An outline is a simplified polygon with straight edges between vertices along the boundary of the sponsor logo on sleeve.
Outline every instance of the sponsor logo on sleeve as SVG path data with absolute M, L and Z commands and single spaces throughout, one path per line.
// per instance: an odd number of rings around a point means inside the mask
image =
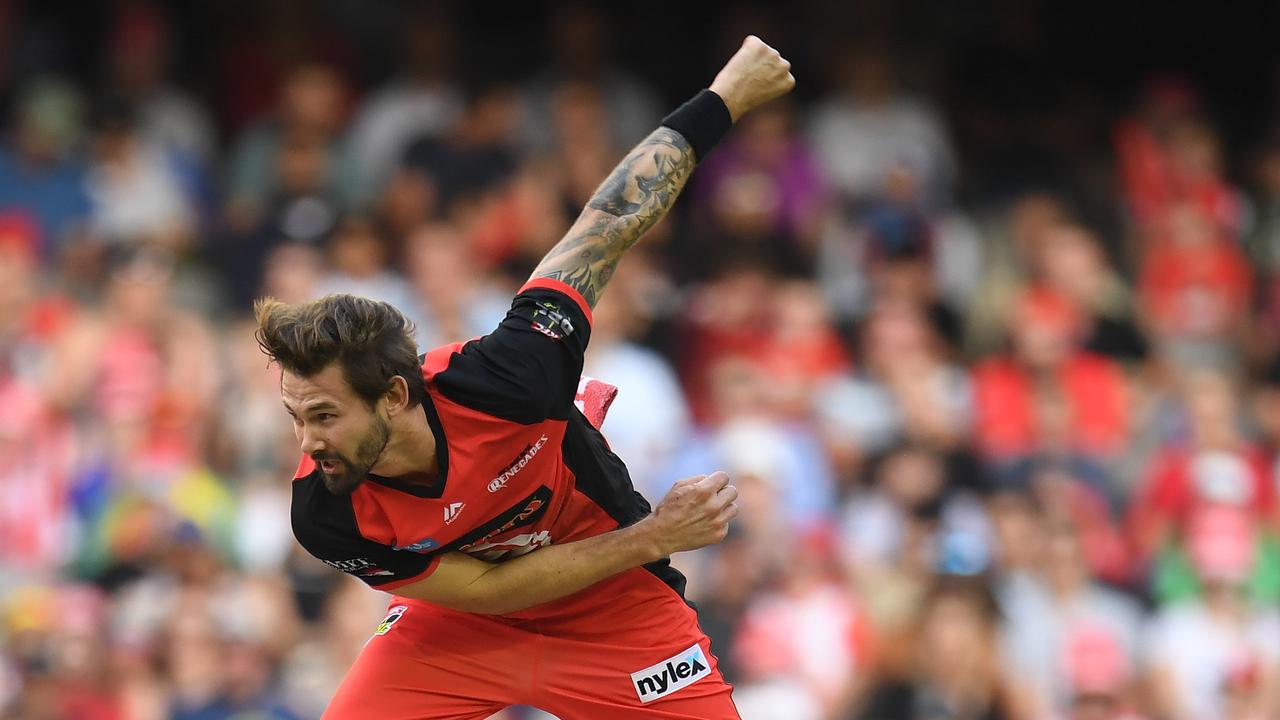
M 389 608 L 387 616 L 384 619 L 377 627 L 374 635 L 385 635 L 392 627 L 403 615 L 407 611 L 408 607 L 404 605 L 400 605 Z
M 631 673 L 633 685 L 641 702 L 648 703 L 676 692 L 711 674 L 710 665 L 700 645 L 696 644 L 686 650 L 672 657 L 644 669 Z
M 488 484 L 487 488 L 490 493 L 498 492 L 535 457 L 549 439 L 544 433 L 536 442 L 527 446 L 516 459 L 511 462 L 503 471 Z
M 573 333 L 574 329 L 571 321 L 559 305 L 551 302 L 539 302 L 532 316 L 531 328 L 553 339 L 558 340 Z
M 356 558 L 347 560 L 337 560 L 321 559 L 324 563 L 338 570 L 361 577 L 394 576 L 393 572 L 381 568 L 375 565 L 369 560 L 365 558 Z

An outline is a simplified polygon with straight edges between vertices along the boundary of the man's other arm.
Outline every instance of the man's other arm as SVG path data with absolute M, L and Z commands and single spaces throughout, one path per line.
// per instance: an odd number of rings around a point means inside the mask
M 570 230 L 548 253 L 534 271 L 532 277 L 557 279 L 575 288 L 593 308 L 622 256 L 642 235 L 669 211 L 699 160 L 688 138 L 664 125 L 653 132 L 624 158 L 596 191 Z M 791 64 L 757 37 L 749 36 L 708 88 L 719 97 L 733 122 L 746 112 L 789 91 L 796 82 L 789 72 Z
M 484 562 L 457 551 L 445 554 L 434 572 L 427 578 L 394 590 L 399 595 L 423 600 L 453 609 L 482 614 L 508 614 L 571 595 L 613 575 L 660 559 L 675 552 L 699 548 L 723 540 L 730 520 L 737 515 L 737 492 L 723 471 L 678 481 L 649 516 L 634 525 L 578 541 L 545 547 L 498 564 Z

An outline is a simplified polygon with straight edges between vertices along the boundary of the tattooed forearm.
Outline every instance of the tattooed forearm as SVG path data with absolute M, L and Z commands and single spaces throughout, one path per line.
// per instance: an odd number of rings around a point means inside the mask
M 679 133 L 661 126 L 628 154 L 596 191 L 567 235 L 542 259 L 532 276 L 558 279 L 578 290 L 593 308 L 624 253 L 669 210 L 695 166 L 695 155 L 689 143 Z

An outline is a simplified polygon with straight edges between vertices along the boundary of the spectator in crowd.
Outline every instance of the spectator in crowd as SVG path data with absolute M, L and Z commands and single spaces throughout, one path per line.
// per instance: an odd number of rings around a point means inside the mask
M 1173 213 L 1193 213 L 1206 224 L 1213 235 L 1239 233 L 1243 223 L 1241 195 L 1223 177 L 1223 160 L 1219 138 L 1207 121 L 1199 94 L 1184 78 L 1160 77 L 1149 81 L 1136 113 L 1115 122 L 1113 135 L 1123 195 L 1142 235 L 1142 244 L 1157 243 L 1178 230 L 1168 224 Z
M 357 188 L 355 205 L 362 209 L 381 195 L 413 139 L 423 135 L 439 136 L 447 133 L 460 114 L 462 97 L 455 83 L 456 30 L 446 10 L 434 4 L 411 6 L 399 31 L 400 54 L 399 75 L 366 97 L 352 122 L 350 143 L 353 160 L 361 179 L 361 186 Z
M 400 309 L 417 325 L 421 324 L 415 306 L 412 289 L 401 274 L 392 269 L 392 249 L 382 229 L 373 218 L 349 215 L 341 221 L 329 239 L 327 245 L 329 273 L 321 279 L 315 292 L 319 296 L 341 293 L 359 295 L 387 302 Z
M 1273 357 L 1280 346 L 1280 276 L 1277 272 L 1280 268 L 1280 138 L 1272 137 L 1258 151 L 1253 170 L 1255 191 L 1252 200 L 1256 220 L 1252 231 L 1246 239 L 1246 245 L 1259 296 L 1256 319 L 1250 324 L 1252 336 L 1249 350 L 1255 366 Z
M 1152 622 L 1145 640 L 1156 715 L 1177 720 L 1206 717 L 1265 717 L 1280 712 L 1276 684 L 1280 679 L 1280 615 L 1273 605 L 1259 608 L 1250 603 L 1247 583 L 1255 558 L 1251 517 L 1238 508 L 1217 507 L 1200 514 L 1187 530 L 1187 543 L 1193 569 L 1204 587 L 1200 598 L 1161 609 Z
M 834 328 L 828 308 L 811 282 L 782 282 L 762 257 L 753 253 L 726 262 L 718 277 L 696 289 L 689 301 L 690 309 L 678 330 L 684 344 L 682 375 L 697 417 L 713 424 L 730 418 L 731 409 L 712 410 L 711 376 L 716 366 L 730 359 L 752 365 L 757 373 L 765 373 L 773 380 L 763 389 L 767 407 L 741 408 L 789 417 L 808 413 L 804 398 L 810 390 L 846 370 L 850 361 Z
M 164 146 L 150 144 L 140 131 L 136 109 L 123 98 L 106 98 L 100 102 L 96 115 L 87 185 L 92 207 L 91 228 L 96 238 L 108 245 L 146 244 L 158 246 L 174 252 L 185 251 L 194 240 L 196 217 L 194 198 L 184 192 L 184 185 L 171 155 Z
M 162 9 L 147 3 L 124 5 L 115 18 L 108 37 L 105 66 L 111 89 L 135 110 L 138 134 L 146 145 L 161 148 L 171 156 L 185 187 L 196 190 L 201 201 L 211 201 L 216 135 L 213 121 L 205 107 L 194 97 L 171 84 L 171 75 L 174 52 L 172 25 Z
M 901 86 L 896 60 L 890 48 L 874 41 L 840 42 L 832 65 L 837 75 L 833 94 L 815 106 L 810 124 L 811 142 L 833 186 L 847 202 L 857 204 L 879 195 L 891 173 L 903 167 L 920 182 L 926 207 L 938 207 L 949 202 L 955 167 L 955 156 L 943 120 L 927 102 L 906 92 Z
M 235 307 L 248 308 L 262 281 L 263 268 L 274 249 L 283 244 L 297 244 L 322 248 L 341 220 L 345 205 L 332 187 L 331 178 L 338 170 L 332 153 L 321 136 L 305 130 L 297 130 L 281 138 L 272 161 L 279 184 L 261 206 L 252 211 L 248 205 L 236 206 L 233 198 L 224 244 L 215 251 L 221 261 Z
M 1085 456 L 1050 451 L 1029 457 L 993 474 L 997 491 L 1026 494 L 1034 499 L 1046 523 L 1073 527 L 1080 545 L 1081 556 L 1090 574 L 1102 580 L 1122 586 L 1132 586 L 1140 579 L 1125 521 L 1124 511 L 1128 488 L 1119 487 L 1106 466 Z
M 1226 236 L 1190 202 L 1171 207 L 1162 218 L 1161 236 L 1145 250 L 1138 282 L 1139 295 L 1159 351 L 1171 361 L 1184 367 L 1212 364 L 1225 370 L 1235 370 L 1242 363 L 1233 343 L 1244 329 L 1244 320 L 1252 292 L 1252 276 L 1242 248 L 1234 239 Z
M 6 610 L 6 630 L 12 641 L 11 647 L 19 661 L 19 692 L 15 703 L 21 717 L 40 718 L 78 717 L 88 720 L 110 720 L 128 709 L 116 695 L 111 679 L 108 648 L 100 631 L 107 609 L 106 599 L 101 591 L 89 586 L 69 584 L 61 586 L 29 586 L 15 595 Z
M 713 424 L 697 427 L 677 449 L 661 483 L 653 489 L 664 493 L 677 478 L 688 476 L 690 468 L 696 465 L 722 467 L 728 471 L 770 478 L 777 486 L 778 500 L 786 526 L 793 530 L 827 522 L 833 511 L 834 484 L 830 467 L 819 443 L 805 425 L 787 421 L 765 410 L 770 407 L 768 380 L 758 366 L 743 357 L 727 356 L 708 369 Z
M 392 232 L 408 233 L 415 226 L 429 221 L 446 220 L 461 231 L 477 259 L 487 271 L 500 266 L 518 253 L 531 220 L 522 201 L 521 186 L 514 181 L 520 168 L 514 135 L 522 110 L 514 88 L 505 82 L 477 77 L 468 88 L 461 115 L 447 135 L 423 134 L 415 137 L 402 160 L 401 168 L 388 193 Z
M 225 17 L 207 17 L 209 21 L 226 23 L 235 31 L 218 35 L 209 46 L 213 86 L 206 95 L 219 112 L 225 129 L 233 137 L 240 135 L 267 116 L 281 111 L 281 97 L 291 93 L 290 86 L 297 86 L 299 69 L 317 66 L 348 71 L 356 66 L 349 36 L 337 26 L 330 13 L 318 12 L 308 3 L 297 0 L 280 1 L 228 6 Z
M 851 496 L 843 506 L 839 527 L 842 556 L 854 584 L 859 588 L 875 625 L 888 633 L 902 632 L 912 623 L 913 613 L 937 572 L 973 574 L 985 571 L 991 561 L 993 535 L 979 498 L 949 473 L 945 458 L 925 445 L 902 444 L 883 453 L 871 466 L 869 487 Z
M 1280 138 L 1273 138 L 1264 144 L 1257 157 L 1254 169 L 1256 189 L 1254 204 L 1257 220 L 1249 244 L 1251 258 L 1264 276 L 1273 281 L 1280 259 Z M 1272 313 L 1275 309 L 1274 300 L 1269 295 L 1264 307 Z
M 862 326 L 859 346 L 863 351 L 856 372 L 832 379 L 813 394 L 817 419 L 829 453 L 836 461 L 842 478 L 854 477 L 863 459 L 876 455 L 900 441 L 912 441 L 963 454 L 972 410 L 970 383 L 965 369 L 947 361 L 945 345 L 919 305 L 888 299 L 876 304 Z
M 799 706 L 814 705 L 819 709 L 818 718 L 844 715 L 853 703 L 869 661 L 870 644 L 868 624 L 851 589 L 839 581 L 833 537 L 825 531 L 808 532 L 789 552 L 775 590 L 763 592 L 747 607 L 738 632 L 734 652 L 748 689 L 755 681 L 777 686 L 779 679 L 800 689 Z M 747 703 L 753 702 L 749 689 Z
M 289 650 L 282 667 L 282 681 L 291 705 L 304 717 L 319 717 L 332 694 L 370 636 L 370 628 L 385 616 L 385 600 L 368 591 L 358 579 L 339 576 L 333 589 L 327 595 L 320 620 L 327 631 L 322 634 L 312 634 Z
M 994 599 L 981 581 L 970 578 L 943 577 L 929 594 L 922 609 L 913 644 L 904 652 L 903 665 L 894 672 L 878 678 L 868 691 L 868 697 L 858 717 L 867 720 L 946 718 L 979 718 L 984 720 L 1031 719 L 1033 711 L 1021 690 L 1003 674 L 998 638 L 998 609 Z M 964 662 L 947 661 L 959 657 L 965 658 Z
M 417 317 L 417 341 L 425 347 L 461 341 L 487 333 L 497 326 L 509 307 L 511 291 L 477 271 L 478 264 L 460 232 L 446 222 L 424 224 L 410 233 L 405 242 L 403 269 L 411 286 L 412 302 L 406 312 L 411 317 Z
M 525 94 L 529 111 L 521 130 L 524 137 L 522 144 L 535 150 L 546 150 L 553 142 L 552 104 L 563 83 L 586 83 L 600 91 L 606 111 L 606 123 L 611 141 L 618 147 L 628 147 L 641 139 L 658 119 L 661 105 L 651 88 L 614 60 L 613 51 L 616 46 L 615 26 L 599 6 L 591 3 L 574 1 L 562 4 L 550 15 L 550 31 L 544 36 L 549 40 L 550 66 L 529 80 Z
M 968 306 L 965 349 L 972 355 L 990 354 L 1000 348 L 1007 334 L 1008 307 L 1014 303 L 1027 284 L 1039 279 L 1036 272 L 1037 258 L 1043 257 L 1047 238 L 1055 228 L 1071 223 L 1071 213 L 1061 197 L 1045 192 L 1028 192 L 1013 199 L 996 214 L 996 220 L 986 223 L 983 251 L 985 262 L 980 273 L 979 289 Z
M 1058 292 L 1036 287 L 1026 289 L 1009 313 L 1008 326 L 1012 345 L 1011 352 L 983 360 L 973 372 L 976 443 L 986 457 L 994 462 L 1006 462 L 1047 449 L 1078 453 L 1099 458 L 1113 457 L 1123 449 L 1130 430 L 1129 383 L 1121 370 L 1111 359 L 1078 350 L 1082 323 L 1074 306 Z
M 85 240 L 91 208 L 86 181 L 86 162 L 79 146 L 82 141 L 82 100 L 75 88 L 62 80 L 47 77 L 29 80 L 18 96 L 8 138 L 0 148 L 0 210 L 25 212 L 34 220 L 39 230 L 39 255 L 45 259 L 52 258 Z
M 781 267 L 797 272 L 809 272 L 826 201 L 824 182 L 814 157 L 796 131 L 794 109 L 785 104 L 773 104 L 757 115 L 749 115 L 731 138 L 700 167 L 693 192 L 705 217 L 701 218 L 709 242 L 716 246 L 750 244 L 759 247 L 756 251 L 776 259 Z
M 227 220 L 234 230 L 244 231 L 257 225 L 275 197 L 292 195 L 297 183 L 292 176 L 296 171 L 288 164 L 291 155 L 306 147 L 312 165 L 319 165 L 317 178 L 307 178 L 319 186 L 310 189 L 335 199 L 346 208 L 354 191 L 349 185 L 357 177 L 351 170 L 351 155 L 344 133 L 349 101 L 344 80 L 335 68 L 321 63 L 302 63 L 291 69 L 285 78 L 278 96 L 276 112 L 243 131 L 236 140 L 228 165 L 226 212 Z
M 1006 659 L 1010 675 L 1027 688 L 1037 705 L 1036 717 L 1068 717 L 1073 707 L 1085 701 L 1100 704 L 1104 698 L 1119 706 L 1133 704 L 1142 615 L 1137 603 L 1097 583 L 1090 575 L 1079 530 L 1067 524 L 1046 524 L 1044 515 L 1033 518 L 1045 531 L 1034 536 L 1037 558 L 1032 568 L 1006 574 L 1002 579 L 1000 596 Z
M 603 89 L 586 80 L 560 82 L 549 99 L 550 145 L 535 157 L 539 172 L 544 177 L 554 177 L 561 194 L 556 199 L 566 222 L 572 222 L 578 207 L 588 201 L 598 185 L 600 176 L 607 176 L 613 158 L 625 150 L 612 135 L 609 120 L 609 110 Z
M 1242 412 L 1235 387 L 1229 379 L 1214 370 L 1202 370 L 1189 374 L 1183 382 L 1185 428 L 1151 458 L 1145 481 L 1133 499 L 1130 510 L 1140 557 L 1152 563 L 1152 584 L 1158 598 L 1174 600 L 1196 592 L 1194 564 L 1189 568 L 1185 561 L 1190 531 L 1204 514 L 1228 510 L 1240 512 L 1249 518 L 1248 528 L 1262 529 L 1274 522 L 1276 510 L 1275 485 L 1262 451 L 1241 432 Z M 1266 535 L 1250 530 L 1250 544 L 1260 545 L 1258 569 L 1264 571 L 1254 589 L 1274 601 L 1280 591 L 1275 578 L 1277 558 Z
M 845 204 L 829 215 L 818 242 L 818 277 L 840 318 L 847 320 L 865 312 L 867 306 L 887 295 L 924 304 L 951 344 L 959 345 L 960 324 L 952 305 L 964 306 L 976 292 L 983 251 L 975 226 L 961 213 L 928 206 L 923 194 L 922 179 L 915 170 L 903 167 L 887 173 L 880 191 L 852 207 Z
M 1250 389 L 1250 397 L 1246 398 L 1249 424 L 1256 429 L 1259 446 L 1264 454 L 1267 471 L 1272 478 L 1280 479 L 1280 361 L 1273 360 L 1257 378 L 1256 382 Z
M 1132 298 L 1123 280 L 1109 265 L 1103 249 L 1097 239 L 1083 227 L 1063 223 L 1048 230 L 1040 247 L 1036 270 L 1045 285 L 1058 293 L 1073 305 L 1084 326 L 1081 330 L 1081 345 L 1084 350 L 1131 364 L 1146 360 L 1148 345 L 1142 329 L 1135 323 Z

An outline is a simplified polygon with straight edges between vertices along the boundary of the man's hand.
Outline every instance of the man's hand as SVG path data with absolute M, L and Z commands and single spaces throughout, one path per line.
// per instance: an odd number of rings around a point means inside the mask
M 725 538 L 729 523 L 738 513 L 737 503 L 738 491 L 729 481 L 728 475 L 721 470 L 708 475 L 679 480 L 658 504 L 651 515 L 636 525 L 648 525 L 644 529 L 654 539 L 662 557 L 677 552 L 691 550 L 719 542 Z
M 741 47 L 719 72 L 709 88 L 723 100 L 735 122 L 743 115 L 756 107 L 787 93 L 795 86 L 795 79 L 790 72 L 791 65 L 774 49 L 752 34 L 746 38 Z

